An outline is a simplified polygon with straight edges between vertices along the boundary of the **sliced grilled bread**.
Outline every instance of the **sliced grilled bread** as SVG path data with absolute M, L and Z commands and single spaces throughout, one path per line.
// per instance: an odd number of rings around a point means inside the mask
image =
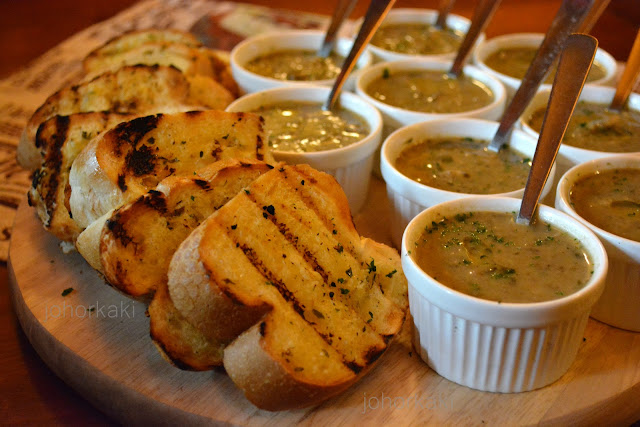
M 209 77 L 220 83 L 236 97 L 238 93 L 238 88 L 232 77 L 229 64 L 213 51 L 203 47 L 193 47 L 182 43 L 151 41 L 108 55 L 100 55 L 95 52 L 85 58 L 83 64 L 85 71 L 89 77 L 98 75 L 108 71 L 114 71 L 124 66 L 140 64 L 174 66 L 187 75 L 201 75 Z
M 94 222 L 78 237 L 77 248 L 92 266 L 103 273 L 107 282 L 124 293 L 135 298 L 150 297 L 161 283 L 166 283 L 170 259 L 180 244 L 200 223 L 263 173 L 267 172 L 272 166 L 257 160 L 228 159 L 213 163 L 193 175 L 185 176 L 171 176 L 165 179 L 154 189 L 116 210 L 106 217 Z
M 73 220 L 69 208 L 70 187 L 68 178 L 72 162 L 93 137 L 121 122 L 135 118 L 131 115 L 115 114 L 101 112 L 78 113 L 67 116 L 55 116 L 41 124 L 38 130 L 36 138 L 36 145 L 43 160 L 41 167 L 34 172 L 31 189 L 28 194 L 28 202 L 34 207 L 45 229 L 60 239 L 66 241 L 73 242 L 82 230 Z
M 186 76 L 175 67 L 136 65 L 121 68 L 114 72 L 107 72 L 93 79 L 74 86 L 62 89 L 49 97 L 36 111 L 27 123 L 18 146 L 17 157 L 19 164 L 26 169 L 35 170 L 41 165 L 42 159 L 36 141 L 37 130 L 41 123 L 56 115 L 68 115 L 81 112 L 94 112 L 105 111 L 118 114 L 134 114 L 138 116 L 162 112 L 166 113 L 202 109 L 224 109 L 234 98 L 232 94 L 213 79 L 203 76 Z
M 69 176 L 71 189 L 70 206 L 74 221 L 83 229 L 110 210 L 132 201 L 155 187 L 165 178 L 172 175 L 193 175 L 205 166 L 219 160 L 232 158 L 272 160 L 263 141 L 263 121 L 260 116 L 250 113 L 231 113 L 222 111 L 210 110 L 171 114 L 161 114 L 143 117 L 122 123 L 93 139 L 74 161 Z
M 387 348 L 391 340 L 401 329 L 407 311 L 407 283 L 401 271 L 399 256 L 394 249 L 359 236 L 353 224 L 346 197 L 334 178 L 304 165 L 278 167 L 262 175 L 212 215 L 184 241 L 172 259 L 168 275 L 169 296 L 177 313 L 203 336 L 220 341 L 231 340 L 224 350 L 223 364 L 230 377 L 256 406 L 270 410 L 298 408 L 315 404 L 346 389 L 371 368 Z M 240 316 L 247 323 L 227 321 Z
M 87 55 L 87 59 L 90 61 L 94 58 L 98 58 L 114 56 L 133 49 L 145 44 L 152 43 L 177 43 L 193 47 L 202 47 L 202 44 L 193 34 L 174 29 L 145 29 L 143 30 L 137 30 L 124 33 L 111 39 Z

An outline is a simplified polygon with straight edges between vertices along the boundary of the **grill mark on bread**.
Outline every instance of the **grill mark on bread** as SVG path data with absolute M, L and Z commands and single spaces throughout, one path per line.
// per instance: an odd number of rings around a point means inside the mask
M 157 115 L 138 118 L 121 124 L 114 128 L 111 139 L 114 152 L 117 156 L 121 156 L 124 144 L 129 144 L 132 149 L 128 151 L 125 157 L 125 169 L 130 171 L 135 176 L 140 176 L 151 173 L 155 167 L 157 157 L 153 152 L 151 146 L 144 144 L 139 144 L 146 135 L 157 127 L 162 117 L 162 113 Z
M 132 172 L 134 176 L 140 176 L 150 174 L 155 168 L 155 161 L 157 157 L 153 153 L 151 148 L 147 145 L 141 145 L 140 147 L 136 147 L 126 155 L 125 162 L 126 168 Z
M 159 212 L 162 214 L 167 214 L 167 204 L 165 194 L 156 190 L 149 190 L 148 194 L 144 196 L 140 197 L 143 203 L 150 208 Z
M 210 189 L 209 188 L 209 184 L 206 180 L 200 179 L 195 179 L 193 182 L 199 187 L 204 190 Z
M 62 166 L 62 147 L 68 136 L 69 126 L 70 120 L 69 116 L 61 116 L 57 115 L 54 123 L 46 122 L 40 125 L 36 137 L 36 146 L 39 148 L 47 147 L 46 156 L 47 168 L 51 171 L 60 171 Z M 43 200 L 46 213 L 47 219 L 44 223 L 45 228 L 49 228 L 51 224 L 55 210 L 57 190 L 60 183 L 58 176 L 48 175 L 44 172 L 34 173 L 34 178 L 32 182 L 33 188 L 37 190 L 39 185 L 43 184 L 39 192 Z M 45 130 L 45 126 L 53 126 L 57 132 L 50 137 L 51 144 L 49 145 L 42 134 Z
M 354 360 L 347 360 L 347 355 L 342 352 L 333 345 L 333 333 L 326 334 L 318 330 L 316 326 L 317 324 L 306 317 L 306 306 L 300 303 L 293 292 L 280 280 L 270 271 L 266 267 L 262 261 L 257 256 L 253 248 L 247 245 L 241 244 L 234 237 L 230 230 L 225 228 L 227 236 L 243 253 L 252 266 L 264 277 L 266 283 L 274 287 L 281 296 L 310 328 L 328 345 L 332 347 L 341 358 L 341 363 L 350 370 L 357 374 L 364 368 Z M 264 333 L 266 327 L 261 327 L 261 333 Z M 224 290 L 223 286 L 223 293 L 228 294 Z
M 256 141 L 256 157 L 260 160 L 264 160 L 264 157 L 262 153 L 263 145 L 263 141 L 261 136 L 259 135 L 258 134 Z
M 241 245 L 235 240 L 231 234 L 227 233 L 232 240 L 236 243 L 256 270 L 260 272 L 269 284 L 270 284 L 276 288 L 285 301 L 287 301 L 302 318 L 306 320 L 304 316 L 305 309 L 306 307 L 299 302 L 285 284 L 276 278 L 271 272 L 267 270 L 263 263 L 256 255 L 253 249 L 245 245 Z
M 287 179 L 284 181 L 291 189 L 295 191 L 300 200 L 307 208 L 309 210 L 316 213 L 317 218 L 324 224 L 325 230 L 332 234 L 335 229 L 331 219 L 321 213 L 324 211 L 316 205 L 311 196 L 308 195 Z M 306 173 L 299 169 L 294 170 L 303 177 L 305 182 L 313 185 L 317 183 L 317 180 L 312 176 Z M 343 251 L 351 256 L 358 261 L 358 257 L 352 244 L 343 245 Z M 287 171 L 280 171 L 286 175 L 284 176 L 288 178 Z
M 264 144 L 264 142 L 261 135 L 263 134 L 264 130 L 264 125 L 265 121 L 263 117 L 259 115 L 259 130 L 260 134 L 257 136 L 256 143 L 256 155 L 259 160 L 264 160 L 263 150 Z
M 334 345 L 335 338 L 333 333 L 335 330 L 327 324 L 323 327 L 326 331 L 319 330 L 320 325 L 313 321 L 315 319 L 309 314 L 324 317 L 316 308 L 309 309 L 296 298 L 295 291 L 291 290 L 269 270 L 258 256 L 253 248 L 241 243 L 234 237 L 232 231 L 236 229 L 232 225 L 231 228 L 224 227 L 228 236 L 243 253 L 251 264 L 264 278 L 268 285 L 273 285 L 282 297 L 294 310 L 314 331 L 319 336 L 341 356 L 341 363 L 347 368 L 356 374 L 362 371 L 369 361 L 377 359 L 387 348 L 386 341 L 384 345 L 375 344 L 363 347 L 361 351 L 356 351 L 352 356 L 342 351 L 340 345 Z M 328 282 L 328 275 L 309 251 L 300 245 L 297 236 L 282 231 L 282 227 L 287 228 L 286 224 L 279 223 L 275 217 L 282 207 L 275 208 L 271 205 L 260 207 L 263 202 L 257 203 L 251 192 L 241 195 L 251 202 L 255 207 L 263 212 L 263 217 L 272 223 L 284 240 L 290 243 L 307 264 L 321 276 L 323 284 L 318 291 L 333 289 Z M 371 328 L 343 298 L 337 297 L 334 301 L 338 302 L 366 325 L 362 329 L 363 334 L 368 327 L 372 335 L 382 342 L 382 337 Z M 356 257 L 354 262 L 364 265 Z M 342 292 L 336 288 L 336 292 Z M 366 363 L 358 363 L 358 360 Z
M 138 144 L 146 134 L 156 128 L 163 115 L 161 114 L 154 115 L 134 119 L 128 122 L 124 122 L 116 126 L 111 132 L 112 137 L 111 140 L 115 155 L 121 156 L 122 154 L 123 145 L 127 143 L 135 150 Z M 126 166 L 131 167 L 135 165 L 129 166 L 128 161 Z
M 328 274 L 318 262 L 309 249 L 301 245 L 297 236 L 289 231 L 289 227 L 285 223 L 278 221 L 274 214 L 272 214 L 263 216 L 270 220 L 276 227 L 284 238 L 301 254 L 303 258 L 311 267 L 315 271 L 321 276 L 326 285 L 328 281 Z M 254 204 L 258 204 L 253 194 L 247 194 L 247 196 Z M 262 210 L 266 210 L 265 206 Z
M 120 212 L 116 212 L 111 218 L 107 219 L 106 226 L 109 231 L 113 236 L 113 237 L 121 242 L 123 246 L 127 247 L 126 246 L 133 241 L 132 237 L 127 234 L 127 231 L 123 225 Z
M 240 245 L 239 247 L 256 270 L 262 274 L 265 279 L 274 287 L 282 297 L 294 310 L 311 328 L 318 335 L 341 356 L 341 362 L 349 369 L 357 374 L 364 368 L 356 362 L 346 360 L 346 355 L 333 345 L 333 334 L 327 334 L 323 333 L 316 328 L 316 323 L 306 317 L 305 306 L 299 302 L 292 291 L 288 289 L 284 283 L 276 278 L 264 265 L 256 256 L 252 248 L 245 245 Z M 260 327 L 260 333 L 264 336 L 266 326 L 263 321 Z M 231 235 L 227 233 L 231 239 L 235 241 Z

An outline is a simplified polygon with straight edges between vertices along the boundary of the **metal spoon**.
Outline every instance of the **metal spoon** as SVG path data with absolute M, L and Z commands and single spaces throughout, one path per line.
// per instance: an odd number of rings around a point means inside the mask
M 317 53 L 318 57 L 326 58 L 331 52 L 335 44 L 337 34 L 343 22 L 352 12 L 358 0 L 338 0 L 338 2 L 332 16 L 331 21 L 326 33 L 322 44 Z
M 467 58 L 473 47 L 477 38 L 487 26 L 501 1 L 502 0 L 480 0 L 477 5 L 470 26 L 464 39 L 458 51 L 457 55 L 449 72 L 449 75 L 457 77 L 459 76 L 465 63 Z
M 562 49 L 566 40 L 582 20 L 589 10 L 594 0 L 563 0 L 561 5 L 544 39 L 512 100 L 505 111 L 497 131 L 487 148 L 495 152 L 499 151 L 502 146 L 506 144 L 513 126 L 537 91 L 551 66 Z
M 340 74 L 338 75 L 328 98 L 323 106 L 323 110 L 331 110 L 333 107 L 348 76 L 353 69 L 358 58 L 363 51 L 377 29 L 395 2 L 395 0 L 372 0 L 367 11 L 362 25 L 349 53 L 342 66 Z
M 443 30 L 447 28 L 446 23 L 447 18 L 456 0 L 441 0 L 438 10 L 438 14 L 436 22 L 434 26 L 438 28 Z
M 594 5 L 593 5 L 576 32 L 581 33 L 588 34 L 591 30 L 607 7 L 611 0 L 595 0 Z
M 570 118 L 572 114 L 594 58 L 597 47 L 597 40 L 591 36 L 580 34 L 572 34 L 568 38 L 560 59 L 544 118 L 543 123 L 527 183 L 525 188 L 519 213 L 516 222 L 522 224 L 529 224 L 536 210 L 540 195 L 548 177 Z
M 636 36 L 635 40 L 628 58 L 627 63 L 616 89 L 616 91 L 610 106 L 609 110 L 620 111 L 626 103 L 628 97 L 640 73 L 640 29 Z

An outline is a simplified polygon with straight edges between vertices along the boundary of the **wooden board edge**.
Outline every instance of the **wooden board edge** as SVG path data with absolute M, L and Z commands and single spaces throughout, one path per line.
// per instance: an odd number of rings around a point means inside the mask
M 194 425 L 213 424 L 226 426 L 230 424 L 214 420 L 175 408 L 150 398 L 125 386 L 113 378 L 101 372 L 54 337 L 36 318 L 27 306 L 22 296 L 12 264 L 10 247 L 7 265 L 8 269 L 10 298 L 20 325 L 32 346 L 48 368 L 92 405 L 113 419 L 125 425 Z

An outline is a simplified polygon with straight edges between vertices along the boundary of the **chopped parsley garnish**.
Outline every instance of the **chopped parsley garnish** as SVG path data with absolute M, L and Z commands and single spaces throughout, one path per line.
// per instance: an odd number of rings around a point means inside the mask
M 374 259 L 372 259 L 370 263 L 368 265 L 368 271 L 369 273 L 374 272 L 376 271 L 376 267 L 374 263 Z

